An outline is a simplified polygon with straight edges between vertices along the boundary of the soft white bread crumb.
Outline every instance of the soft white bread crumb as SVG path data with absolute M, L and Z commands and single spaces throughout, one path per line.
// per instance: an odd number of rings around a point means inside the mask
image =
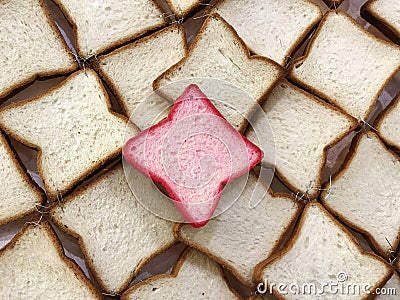
M 378 296 L 374 299 L 379 300 L 396 300 L 399 298 L 400 288 L 400 277 L 398 273 L 394 272 L 394 273 L 391 278 L 390 278 L 379 292 Z
M 310 299 L 311 294 L 313 299 L 364 299 L 368 296 L 363 289 L 369 284 L 371 293 L 377 287 L 382 286 L 392 273 L 390 266 L 382 259 L 376 255 L 364 252 L 356 241 L 338 221 L 333 218 L 320 204 L 313 202 L 308 204 L 304 211 L 295 234 L 289 242 L 288 246 L 278 253 L 270 260 L 260 264 L 256 273 L 256 277 L 259 281 L 270 285 L 274 283 L 274 292 L 286 299 Z M 277 287 L 283 283 L 286 287 L 280 295 L 277 291 Z M 288 289 L 291 285 L 297 293 L 293 293 Z M 355 293 L 349 290 L 355 287 Z M 358 293 L 357 287 L 359 287 L 360 293 Z M 301 291 L 306 288 L 305 292 Z
M 167 3 L 170 9 L 177 18 L 182 18 L 184 17 L 196 7 L 200 5 L 203 1 L 201 0 L 166 0 Z
M 8 0 L 0 2 L 0 33 L 1 39 L 0 50 L 1 54 L 0 61 L 0 68 L 2 72 L 0 79 L 0 98 L 7 95 L 15 89 L 34 80 L 37 76 L 47 76 L 57 74 L 67 73 L 73 71 L 77 66 L 73 57 L 41 0 Z
M 398 95 L 396 99 L 392 101 L 392 103 L 386 108 L 385 112 L 381 115 L 377 121 L 377 124 L 373 126 L 379 133 L 379 134 L 388 145 L 396 147 L 400 151 L 400 129 L 399 125 L 400 121 L 400 95 Z
M 362 135 L 357 141 L 353 150 L 354 154 L 346 163 L 344 170 L 333 179 L 332 186 L 332 192 L 328 194 L 324 193 L 322 197 L 324 204 L 332 211 L 351 226 L 367 234 L 374 246 L 383 255 L 387 256 L 392 247 L 396 250 L 400 240 L 400 186 L 399 182 L 400 164 L 399 157 L 389 151 L 374 133 L 369 132 Z

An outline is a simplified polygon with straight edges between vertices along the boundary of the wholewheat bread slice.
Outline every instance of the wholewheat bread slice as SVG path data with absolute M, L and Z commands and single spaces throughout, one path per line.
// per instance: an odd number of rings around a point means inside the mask
M 168 6 L 174 15 L 179 19 L 181 19 L 185 17 L 185 16 L 203 3 L 203 0 L 166 0 Z
M 217 3 L 214 10 L 224 18 L 236 31 L 250 49 L 255 53 L 269 58 L 283 65 L 289 60 L 291 55 L 310 31 L 319 21 L 322 17 L 321 9 L 315 4 L 308 0 L 293 1 L 289 0 L 278 1 L 272 0 L 252 1 L 248 0 L 244 1 L 226 0 L 222 0 Z
M 171 103 L 152 91 L 152 83 L 160 74 L 179 61 L 187 54 L 187 48 L 185 35 L 183 27 L 177 26 L 171 26 L 142 39 L 116 50 L 104 56 L 99 57 L 98 69 L 101 75 L 119 98 L 125 114 L 142 130 L 151 126 L 157 120 L 157 116 L 164 117 L 167 113 L 166 109 Z
M 275 158 L 275 172 L 292 190 L 309 198 L 315 198 L 321 188 L 323 171 L 326 162 L 327 150 L 356 127 L 358 123 L 354 119 L 318 98 L 291 84 L 285 80 L 276 86 L 262 106 L 263 110 L 256 114 L 251 123 L 254 129 L 249 129 L 246 135 L 253 143 L 258 144 L 261 139 L 268 140 L 268 136 L 264 136 L 265 128 L 261 128 L 260 118 L 267 118 L 269 124 L 274 135 L 275 151 L 275 157 L 266 154 L 262 162 L 266 165 L 274 164 Z M 270 153 L 269 149 L 261 149 L 266 153 Z M 271 143 L 263 143 L 269 146 Z
M 74 73 L 59 85 L 34 98 L 12 104 L 0 110 L 0 125 L 8 134 L 24 144 L 39 150 L 38 169 L 49 197 L 54 199 L 70 190 L 75 185 L 108 161 L 120 155 L 127 127 L 127 118 L 112 112 L 108 97 L 104 88 L 94 71 L 87 70 Z
M 1 48 L 0 68 L 2 72 L 0 79 L 0 99 L 9 94 L 14 90 L 33 81 L 40 76 L 47 76 L 68 73 L 76 69 L 77 65 L 73 56 L 70 52 L 55 24 L 45 6 L 41 0 L 8 0 L 0 2 L 0 24 Z
M 167 19 L 163 17 L 163 12 L 153 0 L 122 0 L 118 1 L 108 0 L 97 0 L 87 1 L 83 4 L 81 0 L 54 0 L 73 27 L 79 56 L 86 58 L 101 53 L 139 36 L 151 30 L 156 29 L 167 24 Z
M 137 284 L 132 287 L 122 295 L 122 300 L 145 299 L 172 299 L 176 300 L 191 299 L 224 299 L 228 300 L 235 299 L 239 299 L 238 295 L 230 289 L 226 282 L 220 266 L 205 255 L 193 249 L 189 248 L 183 253 L 170 274 L 166 275 L 165 274 L 152 277 Z
M 299 202 L 295 202 L 293 198 L 282 194 L 275 194 L 263 187 L 264 196 L 256 207 L 251 206 L 252 200 L 255 196 L 255 188 L 258 178 L 254 173 L 250 173 L 249 177 L 245 176 L 229 184 L 224 191 L 224 197 L 232 198 L 239 197 L 232 206 L 222 214 L 209 221 L 206 226 L 200 229 L 195 229 L 187 225 L 181 224 L 175 228 L 175 233 L 179 240 L 201 251 L 206 253 L 227 268 L 243 283 L 249 287 L 253 287 L 252 276 L 254 267 L 262 260 L 269 256 L 282 242 L 283 238 L 297 218 L 300 212 Z M 243 190 L 243 180 L 246 184 Z
M 189 50 L 189 55 L 166 71 L 156 79 L 153 85 L 155 89 L 161 88 L 161 92 L 168 95 L 170 99 L 176 99 L 190 83 L 197 84 L 209 99 L 221 99 L 220 95 L 224 95 L 224 102 L 217 101 L 213 103 L 224 117 L 236 128 L 240 131 L 244 130 L 247 123 L 246 118 L 249 118 L 255 107 L 274 86 L 283 75 L 282 68 L 276 63 L 264 57 L 250 55 L 248 50 L 233 28 L 217 14 L 207 18 L 195 40 Z M 230 89 L 224 82 L 230 83 L 235 89 Z M 238 90 L 251 96 L 246 98 Z
M 394 272 L 392 276 L 386 283 L 381 290 L 375 292 L 378 294 L 375 299 L 378 300 L 397 300 L 399 296 L 400 286 L 400 277 L 398 273 Z
M 267 292 L 271 291 L 281 299 L 310 299 L 310 294 L 313 299 L 365 299 L 369 296 L 366 292 L 373 292 L 375 288 L 382 287 L 392 274 L 392 269 L 383 259 L 374 254 L 364 252 L 353 236 L 317 202 L 311 202 L 306 206 L 294 235 L 285 248 L 270 259 L 259 264 L 256 269 L 255 276 L 256 281 L 267 284 Z
M 160 218 L 145 209 L 133 195 L 127 182 L 122 166 L 120 163 L 88 185 L 79 189 L 64 199 L 64 203 L 51 208 L 50 216 L 58 226 L 78 239 L 85 256 L 87 264 L 102 288 L 109 293 L 119 293 L 127 287 L 132 278 L 149 259 L 174 244 L 173 227 L 174 223 Z M 147 197 L 157 198 L 158 191 L 154 189 L 147 188 L 146 193 Z M 142 181 L 133 182 L 139 187 L 147 185 Z
M 400 121 L 400 93 L 389 105 L 376 121 L 374 127 L 378 132 L 380 137 L 389 145 L 400 151 L 400 129 L 398 125 Z
M 354 142 L 353 155 L 349 157 L 342 171 L 333 178 L 331 192 L 322 194 L 322 201 L 326 207 L 345 222 L 368 236 L 374 248 L 378 250 L 383 256 L 388 256 L 391 250 L 397 249 L 400 241 L 400 186 L 399 182 L 400 162 L 399 157 L 389 151 L 374 133 L 369 132 L 362 135 Z
M 5 247 L 0 250 L 0 292 L 2 299 L 95 299 L 102 299 L 101 295 L 96 291 L 94 287 L 75 263 L 64 255 L 62 246 L 50 225 L 43 219 L 39 225 L 26 225 Z
M 400 47 L 393 44 L 377 38 L 357 24 L 349 15 L 340 11 L 331 11 L 325 15 L 307 49 L 305 57 L 301 58 L 293 64 L 290 75 L 292 80 L 347 112 L 354 117 L 366 121 L 380 94 L 389 80 L 400 68 Z

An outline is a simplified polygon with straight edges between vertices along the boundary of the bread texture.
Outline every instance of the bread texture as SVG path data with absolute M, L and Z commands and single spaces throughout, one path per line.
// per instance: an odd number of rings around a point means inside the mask
M 95 72 L 88 69 L 74 73 L 59 85 L 34 98 L 14 103 L 0 110 L 0 126 L 12 137 L 24 144 L 39 150 L 38 163 L 38 169 L 49 197 L 55 199 L 69 190 L 108 161 L 120 155 L 125 135 L 129 129 L 126 118 L 111 111 L 110 103 L 106 92 Z
M 278 1 L 272 0 L 255 1 L 247 0 L 238 2 L 234 0 L 221 0 L 216 5 L 214 11 L 221 15 L 236 31 L 250 49 L 255 53 L 269 58 L 284 66 L 290 59 L 290 56 L 304 39 L 314 26 L 319 22 L 322 17 L 321 9 L 315 4 L 308 0 L 293 1 L 289 0 Z
M 0 35 L 2 38 L 0 49 L 2 54 L 0 60 L 0 68 L 2 72 L 0 79 L 0 99 L 8 95 L 16 89 L 33 81 L 38 77 L 69 73 L 78 67 L 73 56 L 64 41 L 54 22 L 50 16 L 42 0 L 6 0 L 0 2 Z
M 93 286 L 76 264 L 64 255 L 62 247 L 54 232 L 48 223 L 43 219 L 39 225 L 26 225 L 5 247 L 0 250 L 0 291 L 2 299 L 96 299 L 102 299 L 101 295 L 95 290 Z
M 76 41 L 76 46 L 79 56 L 86 58 L 106 51 L 123 43 L 142 35 L 147 32 L 158 28 L 167 24 L 167 19 L 163 17 L 163 11 L 156 5 L 155 1 L 149 0 L 122 0 L 118 1 L 108 0 L 98 0 L 86 1 L 83 5 L 81 0 L 54 0 L 73 27 Z
M 393 44 L 377 38 L 357 24 L 349 15 L 340 11 L 331 11 L 325 15 L 306 51 L 306 55 L 294 63 L 290 73 L 290 78 L 300 85 L 332 103 L 356 118 L 362 120 L 367 119 L 376 103 L 378 97 L 391 77 L 400 69 L 400 47 Z
M 205 255 L 193 249 L 187 249 L 181 256 L 177 263 L 170 274 L 157 275 L 141 282 L 135 285 L 122 295 L 122 300 L 145 299 L 172 299 L 176 300 L 193 299 L 224 299 L 228 300 L 235 299 L 239 299 L 238 295 L 230 289 L 225 280 L 221 267 Z
M 400 93 L 389 105 L 376 121 L 374 127 L 378 131 L 379 135 L 385 143 L 394 148 L 398 151 L 400 151 L 400 129 L 398 125 L 400 121 Z
M 168 112 L 168 107 L 173 104 L 152 91 L 152 83 L 160 74 L 179 61 L 187 55 L 187 48 L 184 30 L 181 26 L 174 25 L 153 34 L 116 50 L 104 56 L 99 57 L 98 69 L 100 74 L 118 97 L 126 115 L 142 130 L 148 128 L 161 118 L 165 117 Z
M 286 247 L 271 258 L 258 265 L 255 274 L 256 281 L 268 284 L 268 291 L 272 290 L 275 295 L 283 299 L 310 299 L 310 294 L 313 299 L 365 299 L 369 296 L 367 292 L 372 292 L 378 287 L 382 287 L 392 274 L 390 266 L 381 258 L 374 254 L 364 252 L 357 242 L 343 226 L 335 219 L 319 204 L 311 201 L 305 208 L 294 235 Z M 295 292 L 292 292 L 293 286 Z
M 160 218 L 145 209 L 132 193 L 129 187 L 121 164 L 119 164 L 86 186 L 77 190 L 65 198 L 63 203 L 52 208 L 50 214 L 53 221 L 61 228 L 78 239 L 85 256 L 86 261 L 92 273 L 105 291 L 112 294 L 119 293 L 125 289 L 133 277 L 148 260 L 174 244 L 173 227 L 174 223 Z M 147 189 L 147 196 L 152 198 L 157 191 Z M 144 182 L 138 182 L 131 183 L 140 187 Z
M 353 155 L 349 157 L 342 171 L 333 178 L 331 193 L 322 193 L 322 201 L 327 208 L 345 222 L 368 236 L 374 248 L 378 250 L 382 255 L 388 257 L 390 250 L 397 249 L 400 241 L 400 187 L 398 175 L 400 171 L 400 158 L 387 149 L 377 136 L 372 131 L 359 136 L 353 146 Z
M 398 273 L 394 272 L 394 273 L 391 278 L 387 281 L 378 295 L 375 299 L 378 300 L 395 300 L 399 298 L 398 292 L 400 289 L 400 277 Z
M 185 16 L 203 3 L 203 1 L 201 0 L 166 0 L 167 3 L 170 9 L 175 16 L 180 19 L 185 17 Z

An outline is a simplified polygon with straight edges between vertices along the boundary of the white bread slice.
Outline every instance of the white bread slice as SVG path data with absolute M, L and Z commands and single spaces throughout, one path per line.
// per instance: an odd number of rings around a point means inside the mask
M 361 7 L 361 16 L 377 28 L 394 42 L 400 45 L 400 6 L 398 0 L 369 0 Z
M 377 38 L 359 25 L 346 13 L 339 11 L 331 11 L 325 15 L 307 49 L 305 57 L 294 63 L 289 76 L 297 83 L 339 107 L 357 119 L 366 120 L 376 103 L 378 97 L 391 77 L 400 69 L 400 47 L 393 44 Z
M 0 2 L 0 34 L 2 41 L 0 47 L 1 52 L 0 67 L 2 74 L 0 78 L 0 99 L 14 91 L 13 90 L 31 82 L 40 76 L 47 76 L 68 73 L 76 69 L 77 65 L 73 56 L 64 41 L 54 22 L 50 16 L 42 0 L 9 0 Z
M 153 0 L 121 0 L 117 1 L 109 0 L 95 0 L 87 1 L 83 4 L 81 0 L 54 0 L 74 28 L 75 39 L 79 56 L 85 58 L 101 53 L 139 36 L 151 30 L 161 27 L 167 23 L 167 19 L 163 17 L 163 12 Z
M 51 209 L 50 215 L 53 221 L 61 228 L 72 235 L 78 238 L 88 266 L 103 289 L 112 294 L 121 292 L 127 287 L 132 278 L 147 261 L 176 242 L 173 233 L 174 223 L 160 218 L 145 209 L 133 195 L 127 182 L 122 165 L 118 165 L 85 187 L 82 187 L 64 199 L 64 203 Z M 147 196 L 155 198 L 154 193 L 159 192 L 154 190 L 147 189 Z M 137 181 L 133 183 L 139 187 L 147 183 Z
M 276 86 L 262 106 L 263 112 L 257 113 L 251 123 L 255 130 L 250 130 L 245 134 L 253 143 L 258 144 L 260 139 L 269 140 L 263 133 L 268 132 L 263 128 L 259 119 L 266 117 L 274 135 L 275 151 L 275 157 L 266 154 L 262 162 L 267 165 L 274 164 L 275 159 L 275 171 L 279 178 L 294 191 L 307 196 L 312 199 L 318 195 L 321 187 L 323 171 L 327 156 L 327 150 L 356 127 L 357 123 L 354 119 L 318 98 L 285 81 L 283 81 Z M 269 153 L 269 149 L 262 149 L 265 153 Z
M 392 274 L 391 267 L 381 258 L 374 254 L 364 252 L 352 235 L 317 202 L 311 202 L 306 206 L 294 235 L 286 247 L 272 258 L 260 263 L 257 267 L 254 278 L 259 282 L 268 284 L 268 290 L 271 289 L 282 299 L 365 299 L 368 295 L 364 293 L 364 287 L 369 284 L 371 292 L 377 287 L 382 287 Z M 354 286 L 360 288 L 360 293 L 348 291 Z M 301 292 L 302 287 L 309 288 L 304 291 L 311 291 L 314 284 L 314 292 Z M 289 286 L 294 286 L 298 293 L 291 292 Z M 329 283 L 336 284 L 336 290 L 334 285 L 330 286 Z M 277 288 L 283 290 L 279 294 Z
M 398 125 L 400 121 L 400 93 L 389 105 L 376 121 L 374 127 L 378 132 L 381 138 L 389 145 L 396 148 L 400 152 L 400 129 Z
M 256 56 L 250 57 L 249 51 L 232 27 L 217 14 L 207 18 L 195 40 L 189 50 L 189 55 L 158 77 L 153 85 L 155 90 L 161 87 L 161 91 L 172 99 L 176 99 L 185 89 L 191 83 L 197 84 L 209 99 L 221 99 L 221 94 L 225 103 L 217 101 L 213 103 L 224 117 L 236 128 L 241 132 L 247 124 L 246 118 L 249 118 L 255 107 L 280 79 L 283 74 L 282 68 L 276 63 L 264 57 Z M 229 83 L 237 89 L 229 90 L 224 82 Z M 239 96 L 237 91 L 242 92 Z M 242 96 L 247 93 L 247 97 Z
M 381 290 L 374 291 L 378 294 L 375 299 L 376 300 L 395 300 L 399 299 L 400 283 L 400 277 L 398 273 L 394 272 L 392 276 L 386 283 Z
M 353 149 L 353 155 L 349 157 L 342 171 L 333 178 L 332 183 L 331 193 L 323 193 L 322 200 L 326 207 L 345 222 L 368 236 L 374 248 L 378 250 L 383 256 L 388 256 L 390 250 L 397 249 L 400 242 L 400 183 L 399 179 L 400 167 L 400 159 L 394 153 L 390 152 L 374 133 L 369 132 L 360 136 L 355 142 Z
M 142 130 L 151 126 L 154 122 L 157 115 L 165 110 L 166 106 L 172 104 L 153 92 L 152 85 L 153 81 L 162 73 L 174 64 L 181 60 L 187 53 L 187 48 L 185 35 L 183 27 L 177 26 L 171 26 L 149 36 L 118 49 L 104 56 L 99 57 L 98 69 L 100 74 L 119 98 L 125 114 Z
M 344 0 L 323 0 L 324 2 L 329 8 L 334 9 L 339 7 Z
M 202 4 L 203 0 L 166 0 L 167 3 L 170 9 L 175 16 L 179 19 L 183 18 L 194 9 L 200 5 Z
M 267 257 L 279 247 L 287 231 L 292 227 L 300 212 L 300 205 L 292 197 L 282 194 L 274 194 L 265 187 L 261 188 L 264 194 L 260 202 L 255 208 L 251 206 L 258 178 L 252 171 L 248 177 L 244 176 L 228 185 L 223 192 L 223 197 L 231 198 L 238 197 L 231 207 L 220 215 L 210 220 L 206 226 L 197 229 L 185 224 L 176 227 L 175 232 L 179 240 L 205 253 L 228 269 L 244 284 L 250 287 L 254 286 L 252 279 L 254 268 L 259 262 Z M 242 181 L 246 184 L 244 191 Z
M 108 97 L 105 90 L 95 72 L 90 70 L 75 72 L 59 85 L 52 89 L 34 98 L 12 104 L 0 110 L 0 126 L 10 135 L 24 144 L 39 150 L 38 169 L 49 197 L 53 199 L 69 190 L 75 185 L 108 161 L 120 155 L 125 135 L 127 131 L 127 118 L 112 112 Z
M 219 299 L 224 300 L 239 299 L 238 295 L 230 289 L 226 282 L 220 266 L 205 255 L 193 249 L 189 248 L 183 253 L 170 274 L 166 275 L 164 274 L 155 276 L 141 282 L 132 287 L 122 295 L 122 300 L 145 299 L 172 299 L 176 300 L 193 299 Z
M 319 22 L 322 17 L 321 9 L 315 4 L 308 0 L 301 0 L 297 1 L 289 0 L 263 0 L 255 1 L 247 0 L 238 2 L 234 0 L 225 0 L 217 3 L 214 10 L 224 18 L 236 31 L 250 49 L 255 53 L 270 58 L 283 66 L 289 60 L 291 55 L 314 26 Z
M 50 225 L 45 220 L 41 220 L 40 225 L 26 225 L 5 247 L 0 250 L 0 293 L 2 299 L 98 299 L 102 299 L 101 295 L 95 290 L 93 286 L 76 264 L 64 255 L 62 246 Z

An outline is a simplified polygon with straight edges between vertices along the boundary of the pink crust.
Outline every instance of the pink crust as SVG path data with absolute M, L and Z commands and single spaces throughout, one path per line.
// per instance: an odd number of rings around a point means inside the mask
M 224 185 L 243 175 L 251 170 L 263 157 L 263 152 L 238 132 L 220 113 L 197 85 L 192 84 L 188 86 L 182 94 L 175 102 L 171 111 L 166 119 L 142 132 L 128 141 L 124 147 L 122 152 L 125 159 L 129 164 L 154 181 L 161 183 L 186 221 L 196 228 L 204 226 L 212 216 L 217 206 Z

